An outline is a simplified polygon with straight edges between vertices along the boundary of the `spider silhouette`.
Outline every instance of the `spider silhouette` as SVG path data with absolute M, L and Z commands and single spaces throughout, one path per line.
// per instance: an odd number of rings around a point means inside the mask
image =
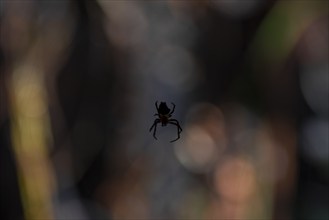
M 154 127 L 153 136 L 157 141 L 156 134 L 156 129 L 159 122 L 160 124 L 161 122 L 162 126 L 166 126 L 168 124 L 172 124 L 176 126 L 177 126 L 177 131 L 178 137 L 170 142 L 173 142 L 179 139 L 180 137 L 180 133 L 182 132 L 182 128 L 180 126 L 179 122 L 175 119 L 170 119 L 171 116 L 175 109 L 175 105 L 174 103 L 170 103 L 173 105 L 173 109 L 171 110 L 168 108 L 166 102 L 161 102 L 159 106 L 158 105 L 158 100 L 157 102 L 156 100 L 155 105 L 158 113 L 153 115 L 155 116 L 158 116 L 158 118 L 154 120 L 154 122 L 150 129 L 149 128 L 150 133 Z

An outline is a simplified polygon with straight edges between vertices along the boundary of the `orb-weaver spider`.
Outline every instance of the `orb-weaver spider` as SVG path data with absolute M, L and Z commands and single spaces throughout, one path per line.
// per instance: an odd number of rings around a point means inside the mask
M 170 142 L 173 142 L 179 139 L 180 137 L 180 133 L 182 132 L 182 128 L 180 126 L 179 122 L 175 119 L 170 119 L 171 116 L 175 109 L 175 105 L 174 103 L 170 103 L 173 105 L 173 108 L 170 112 L 170 110 L 167 106 L 166 102 L 161 102 L 159 106 L 158 105 L 158 100 L 157 102 L 156 100 L 155 105 L 158 113 L 153 115 L 155 116 L 158 116 L 158 118 L 154 120 L 154 122 L 150 129 L 149 128 L 150 133 L 154 127 L 153 136 L 156 140 L 156 131 L 157 125 L 158 123 L 162 123 L 162 126 L 166 126 L 168 124 L 172 124 L 176 126 L 177 126 L 177 131 L 178 137 Z

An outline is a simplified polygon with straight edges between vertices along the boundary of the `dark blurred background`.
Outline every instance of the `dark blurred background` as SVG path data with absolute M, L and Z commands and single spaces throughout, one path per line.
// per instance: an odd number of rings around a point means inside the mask
M 215 0 L 95 1 L 5 1 L 0 1 L 0 190 L 1 200 L 0 219 L 229 219 L 288 220 L 292 219 L 319 220 L 329 219 L 329 146 L 328 135 L 329 131 L 328 16 L 329 6 L 326 0 Z M 175 126 L 158 127 L 156 141 L 149 130 L 155 118 L 156 109 L 154 104 L 156 100 L 176 103 L 176 109 L 172 117 L 179 121 L 183 129 L 179 141 L 169 143 L 178 134 Z

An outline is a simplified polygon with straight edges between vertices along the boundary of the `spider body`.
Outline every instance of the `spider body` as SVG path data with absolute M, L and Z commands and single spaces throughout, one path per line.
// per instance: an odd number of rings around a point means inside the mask
M 170 116 L 171 118 L 170 110 L 167 105 L 166 102 L 161 102 L 158 108 L 157 107 L 158 113 L 154 115 L 157 116 L 158 116 L 160 120 L 160 121 L 162 124 L 162 126 L 166 126 L 169 121 Z M 174 111 L 174 108 L 173 109 Z
M 166 126 L 169 121 L 168 117 L 169 118 L 167 115 L 159 115 L 160 122 L 162 123 L 162 126 Z
M 171 119 L 172 113 L 173 113 L 175 109 L 175 105 L 174 103 L 170 103 L 173 105 L 173 110 L 169 109 L 166 103 L 167 102 L 161 102 L 159 106 L 157 105 L 158 101 L 156 101 L 155 104 L 157 110 L 157 114 L 154 114 L 154 116 L 158 116 L 158 118 L 154 120 L 154 122 L 150 129 L 149 130 L 151 133 L 152 129 L 154 129 L 153 134 L 153 136 L 156 140 L 156 132 L 157 124 L 160 123 L 161 123 L 162 126 L 166 126 L 168 124 L 172 124 L 176 126 L 177 126 L 177 131 L 178 137 L 170 142 L 173 142 L 179 139 L 180 138 L 180 134 L 182 130 L 179 123 L 176 119 Z

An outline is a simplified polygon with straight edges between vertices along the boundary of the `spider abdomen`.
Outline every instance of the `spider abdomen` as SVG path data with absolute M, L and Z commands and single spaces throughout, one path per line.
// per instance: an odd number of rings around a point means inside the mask
M 167 107 L 166 102 L 161 102 L 159 106 L 159 110 L 158 108 L 159 113 L 165 115 L 169 113 L 170 111 L 171 110 Z

